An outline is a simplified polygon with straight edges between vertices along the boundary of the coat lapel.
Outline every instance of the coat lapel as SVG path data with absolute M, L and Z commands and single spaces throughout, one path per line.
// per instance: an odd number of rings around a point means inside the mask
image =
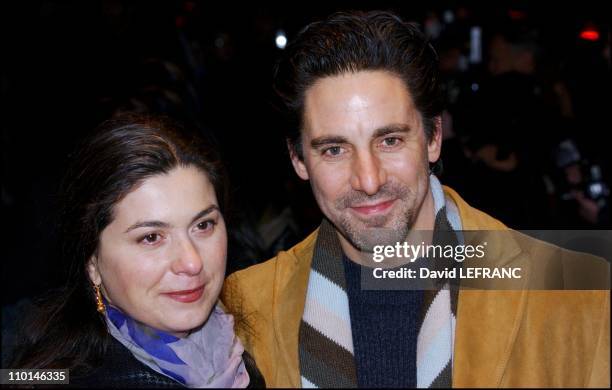
M 273 323 L 277 344 L 277 351 L 278 356 L 275 383 L 287 383 L 287 387 L 301 387 L 298 351 L 299 334 L 300 322 L 303 314 L 311 265 L 318 229 L 304 242 L 305 245 L 296 248 L 291 252 L 280 253 L 276 269 L 272 307 L 274 307 L 274 316 Z
M 514 289 L 502 290 L 473 290 L 463 289 L 459 291 L 454 348 L 453 375 L 453 387 L 499 387 L 501 382 L 521 324 L 527 300 L 527 285 L 529 281 L 527 277 L 513 283 Z M 487 254 L 487 259 L 495 261 L 497 266 L 512 267 L 521 267 L 524 275 L 529 275 L 530 262 L 528 254 L 522 252 L 518 244 L 509 233 L 491 234 L 486 233 L 489 244 L 489 248 L 492 252 Z M 502 223 L 494 224 L 481 217 L 480 212 L 472 208 L 453 191 L 445 187 L 445 191 L 451 196 L 459 208 L 464 230 L 508 230 Z

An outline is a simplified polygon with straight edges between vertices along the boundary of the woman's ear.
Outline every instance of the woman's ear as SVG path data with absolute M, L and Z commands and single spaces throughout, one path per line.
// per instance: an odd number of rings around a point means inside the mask
M 94 285 L 100 285 L 101 283 L 101 278 L 100 274 L 98 270 L 98 259 L 96 255 L 92 255 L 89 260 L 87 266 L 87 270 L 89 277 L 91 281 Z

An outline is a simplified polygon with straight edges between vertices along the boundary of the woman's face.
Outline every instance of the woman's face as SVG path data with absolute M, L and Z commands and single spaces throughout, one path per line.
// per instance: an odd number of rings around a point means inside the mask
M 88 267 L 89 275 L 93 283 L 102 285 L 102 291 L 107 301 L 140 322 L 180 337 L 204 323 L 219 295 L 225 274 L 227 237 L 224 220 L 220 212 L 214 189 L 206 174 L 194 167 L 177 167 L 168 173 L 154 176 L 146 180 L 114 206 L 113 220 L 101 233 L 99 246 Z

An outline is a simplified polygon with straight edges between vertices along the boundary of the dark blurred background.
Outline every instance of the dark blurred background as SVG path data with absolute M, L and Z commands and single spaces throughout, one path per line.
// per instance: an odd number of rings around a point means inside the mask
M 262 261 L 297 242 L 318 225 L 321 217 L 307 183 L 301 183 L 291 169 L 282 134 L 284 123 L 275 107 L 271 86 L 273 64 L 285 45 L 306 24 L 341 9 L 387 9 L 421 25 L 439 52 L 447 106 L 444 116 L 444 133 L 442 182 L 456 188 L 467 201 L 518 229 L 610 229 L 609 186 L 612 169 L 608 138 L 611 108 L 609 11 L 604 1 L 532 2 L 521 1 L 480 3 L 465 1 L 391 2 L 284 2 L 266 6 L 207 1 L 112 1 L 15 1 L 2 3 L 2 178 L 2 305 L 9 304 L 52 286 L 58 184 L 75 144 L 104 120 L 126 111 L 161 113 L 180 120 L 216 142 L 228 168 L 231 187 L 229 272 Z

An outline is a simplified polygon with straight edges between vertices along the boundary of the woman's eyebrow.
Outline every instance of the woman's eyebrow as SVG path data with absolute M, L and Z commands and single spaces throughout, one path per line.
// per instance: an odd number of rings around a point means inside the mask
M 203 217 L 211 213 L 216 210 L 220 210 L 219 209 L 217 205 L 212 205 L 201 211 L 194 217 L 190 223 L 190 224 Z
M 127 233 L 135 229 L 145 227 L 164 228 L 168 228 L 172 225 L 166 222 L 155 220 L 151 220 L 149 221 L 141 221 L 137 222 L 129 227 L 124 233 Z M 217 205 L 212 205 L 201 211 L 191 220 L 190 224 L 194 222 L 202 217 L 211 213 L 214 211 L 219 209 Z
M 141 221 L 137 222 L 129 227 L 124 233 L 127 233 L 135 229 L 145 227 L 167 228 L 171 225 L 166 222 L 151 220 L 153 221 Z

